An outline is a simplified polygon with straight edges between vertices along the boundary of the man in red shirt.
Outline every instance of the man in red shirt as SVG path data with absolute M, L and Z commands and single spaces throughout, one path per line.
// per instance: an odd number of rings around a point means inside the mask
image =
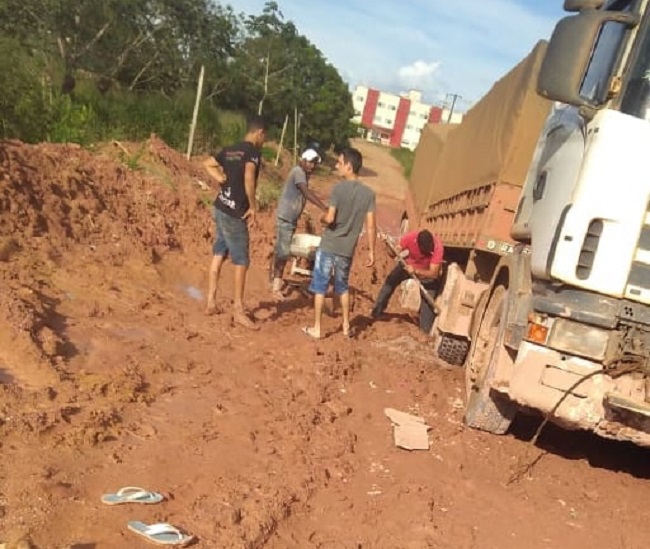
M 441 270 L 443 260 L 444 248 L 440 239 L 427 230 L 407 232 L 400 240 L 399 245 L 400 256 L 405 258 L 406 268 L 399 262 L 387 277 L 380 291 L 371 313 L 373 319 L 379 319 L 387 307 L 389 301 L 397 287 L 413 274 L 419 278 L 428 290 L 435 289 Z M 420 327 L 427 332 L 430 326 L 422 326 L 433 321 L 433 312 L 427 302 L 422 298 L 420 309 Z

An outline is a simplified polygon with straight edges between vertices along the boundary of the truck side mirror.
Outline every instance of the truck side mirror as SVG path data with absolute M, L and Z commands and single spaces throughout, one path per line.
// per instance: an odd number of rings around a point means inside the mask
M 607 26 L 613 24 L 620 25 L 626 29 L 636 26 L 640 20 L 637 14 L 602 10 L 586 9 L 575 15 L 564 18 L 556 25 L 548 45 L 538 78 L 537 87 L 538 94 L 548 99 L 579 107 L 599 107 L 607 100 L 606 93 L 601 90 L 597 93 L 587 89 L 591 97 L 582 89 L 593 57 L 594 63 L 601 61 L 593 54 L 600 39 L 610 40 L 610 33 L 604 32 Z M 610 49 L 612 65 L 618 55 L 617 44 L 612 44 Z M 608 84 L 612 75 L 607 73 L 605 76 Z M 601 87 L 604 82 L 597 82 Z M 603 67 L 597 69 L 602 73 Z M 581 3 L 576 1 L 576 5 Z
M 568 12 L 578 12 L 584 9 L 597 9 L 601 8 L 604 4 L 606 0 L 565 0 L 564 3 L 563 9 Z

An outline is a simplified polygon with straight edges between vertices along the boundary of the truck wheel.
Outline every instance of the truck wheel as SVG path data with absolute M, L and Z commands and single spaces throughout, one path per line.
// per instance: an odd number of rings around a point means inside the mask
M 516 405 L 506 398 L 491 390 L 490 385 L 499 365 L 514 360 L 503 343 L 505 327 L 505 307 L 508 290 L 503 286 L 497 286 L 491 295 L 471 349 L 465 371 L 467 400 L 464 422 L 470 427 L 496 434 L 505 434 L 516 414 Z
M 463 364 L 467 355 L 470 345 L 467 339 L 443 333 L 436 353 L 439 358 L 449 364 L 459 366 Z

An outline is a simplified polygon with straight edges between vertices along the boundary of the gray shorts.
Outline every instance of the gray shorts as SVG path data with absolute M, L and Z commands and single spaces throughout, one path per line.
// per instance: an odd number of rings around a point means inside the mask
M 297 223 L 292 223 L 278 218 L 276 221 L 276 239 L 274 253 L 276 260 L 288 260 L 291 255 L 291 244 L 294 233 L 295 234 L 297 227 Z
M 216 208 L 213 208 L 213 215 L 216 225 L 216 238 L 212 248 L 214 256 L 229 257 L 234 265 L 249 267 L 250 262 L 249 253 L 249 234 L 247 222 L 240 218 L 233 217 Z

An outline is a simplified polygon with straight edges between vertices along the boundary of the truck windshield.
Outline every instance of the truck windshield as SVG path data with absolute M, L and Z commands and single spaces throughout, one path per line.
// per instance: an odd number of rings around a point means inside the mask
M 632 64 L 628 73 L 629 77 L 621 103 L 620 111 L 650 122 L 650 11 L 645 17 L 636 39 L 637 47 Z

